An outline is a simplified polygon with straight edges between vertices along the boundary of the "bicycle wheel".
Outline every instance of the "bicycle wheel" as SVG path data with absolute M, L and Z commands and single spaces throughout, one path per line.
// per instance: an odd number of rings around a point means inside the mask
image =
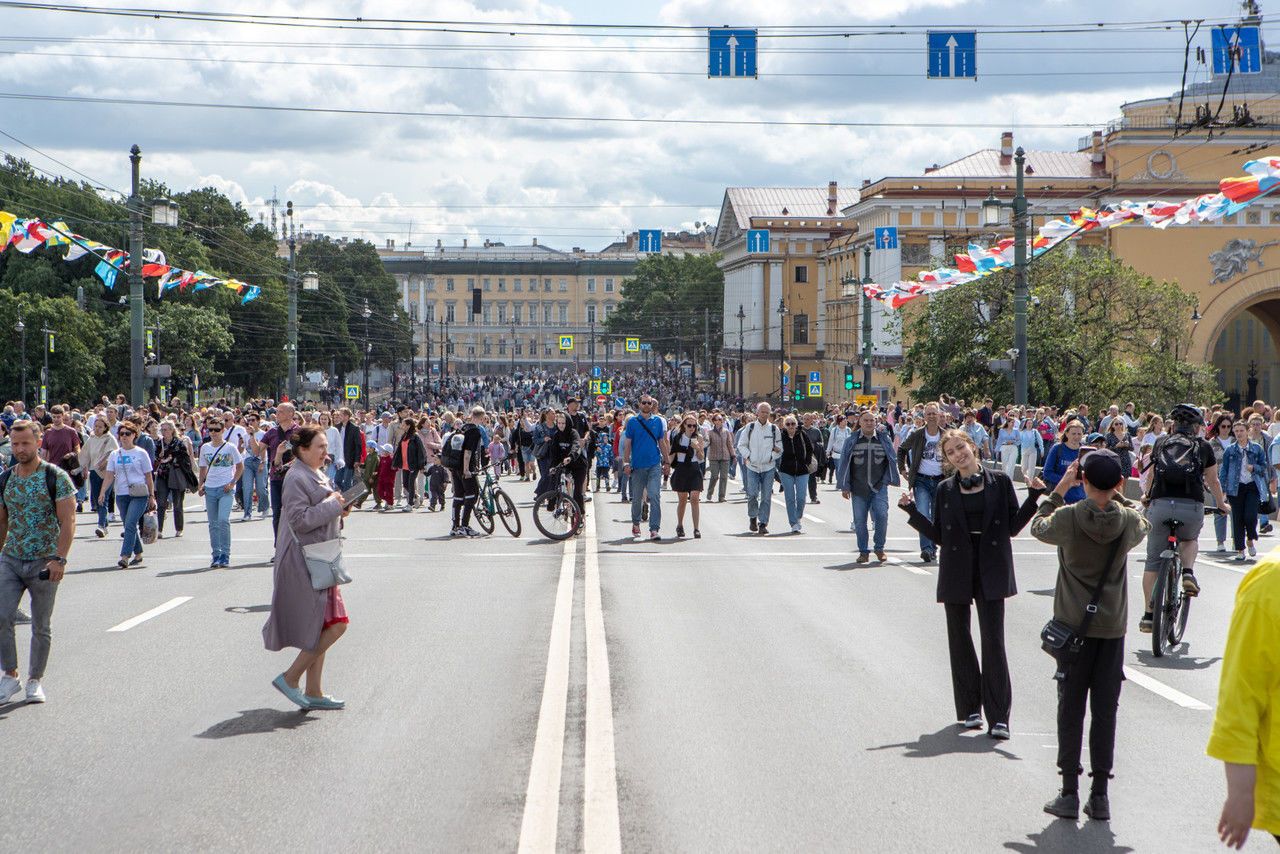
M 1172 560 L 1163 561 L 1154 584 L 1152 599 L 1152 653 L 1157 657 L 1163 656 L 1168 646 L 1172 627 L 1172 612 L 1169 608 L 1168 598 L 1171 578 L 1175 575 L 1176 567 Z
M 533 517 L 535 525 L 542 534 L 552 540 L 565 540 L 576 532 L 581 521 L 581 511 L 572 498 L 560 492 L 554 491 L 543 494 L 534 500 Z
M 1170 646 L 1180 644 L 1184 635 L 1188 619 L 1191 597 L 1179 589 L 1176 596 L 1173 614 L 1170 624 L 1168 636 Z
M 488 508 L 483 496 L 477 502 L 473 510 L 473 514 L 477 524 L 486 534 L 492 534 L 495 528 L 493 517 Z
M 502 489 L 494 489 L 493 498 L 496 511 L 504 526 L 513 537 L 519 537 L 522 529 L 522 523 L 516 507 L 508 495 Z

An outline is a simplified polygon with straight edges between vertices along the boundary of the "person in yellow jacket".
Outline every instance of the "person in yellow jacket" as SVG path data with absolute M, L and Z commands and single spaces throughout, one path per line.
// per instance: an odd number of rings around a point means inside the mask
M 1280 842 L 1280 550 L 1274 551 L 1254 567 L 1238 586 L 1223 663 L 1218 704 L 1206 753 L 1226 764 L 1227 796 L 1218 825 L 1219 836 L 1228 847 L 1242 848 L 1252 827 L 1274 834 Z

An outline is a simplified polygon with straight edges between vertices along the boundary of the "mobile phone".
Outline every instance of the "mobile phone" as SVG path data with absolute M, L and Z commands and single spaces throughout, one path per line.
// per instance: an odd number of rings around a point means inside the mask
M 356 483 L 350 488 L 342 493 L 342 503 L 344 508 L 353 504 L 368 492 L 368 488 L 362 483 Z
M 50 571 L 47 567 L 38 573 L 38 580 L 46 581 L 50 579 Z

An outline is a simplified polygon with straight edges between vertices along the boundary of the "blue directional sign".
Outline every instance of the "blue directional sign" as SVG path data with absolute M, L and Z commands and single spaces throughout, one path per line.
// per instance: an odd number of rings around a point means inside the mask
M 1261 44 L 1258 26 L 1243 26 L 1241 27 L 1218 27 L 1211 30 L 1211 40 L 1213 59 L 1213 73 L 1218 75 L 1227 73 L 1232 70 L 1232 63 L 1235 62 L 1234 73 L 1251 74 L 1261 72 Z
M 709 77 L 757 77 L 757 29 L 708 29 L 709 58 Z
M 661 231 L 658 229 L 641 229 L 638 233 L 638 251 L 643 252 L 657 253 L 661 251 Z
M 821 375 L 819 371 L 810 371 L 809 374 L 809 383 L 820 383 L 821 379 Z
M 602 376 L 603 371 L 602 367 L 598 366 L 592 366 L 592 376 L 598 378 Z
M 781 381 L 783 386 L 789 385 L 790 380 L 790 376 L 783 375 Z
M 770 232 L 766 229 L 750 229 L 747 233 L 747 252 L 770 252 Z
M 898 248 L 898 239 L 896 227 L 879 227 L 874 229 L 875 249 L 894 249 Z
M 927 78 L 953 78 L 976 79 L 976 31 L 928 31 L 927 36 L 928 67 Z
M 638 348 L 642 351 L 651 351 L 652 345 L 646 342 L 641 342 Z

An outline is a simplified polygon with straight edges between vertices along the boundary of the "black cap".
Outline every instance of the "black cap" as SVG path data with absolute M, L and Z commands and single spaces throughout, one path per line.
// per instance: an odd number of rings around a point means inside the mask
M 1080 465 L 1085 480 L 1097 489 L 1105 490 L 1117 487 L 1123 480 L 1124 476 L 1119 457 L 1112 451 L 1105 449 L 1099 449 L 1085 456 Z
M 571 396 L 567 399 L 566 403 L 582 403 L 581 398 L 575 395 L 576 396 Z

